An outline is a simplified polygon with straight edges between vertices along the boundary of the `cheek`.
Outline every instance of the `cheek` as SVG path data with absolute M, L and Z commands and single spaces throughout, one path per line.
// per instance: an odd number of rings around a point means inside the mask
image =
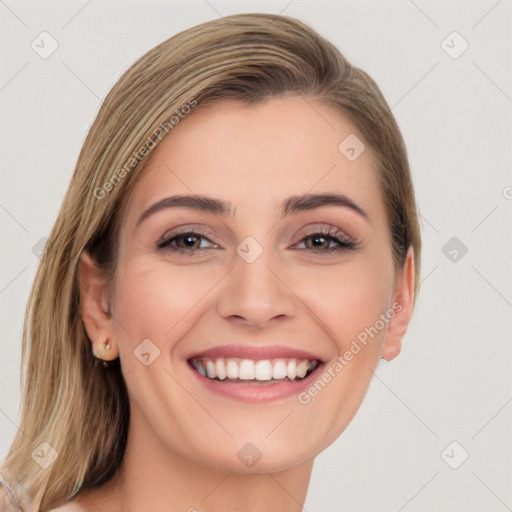
M 314 313 L 318 323 L 336 348 L 337 352 L 327 364 L 322 374 L 299 399 L 312 415 L 323 418 L 321 437 L 327 447 L 349 424 L 358 409 L 366 393 L 381 354 L 381 349 L 386 335 L 387 323 L 383 322 L 380 316 L 388 310 L 392 289 L 392 280 L 394 273 L 392 261 L 385 263 L 369 259 L 355 262 L 342 268 L 328 270 L 325 266 L 321 272 L 313 273 L 309 277 L 302 274 L 301 283 L 309 282 L 309 286 L 303 289 L 300 296 L 307 299 L 307 305 L 310 311 Z
M 179 339 L 178 334 L 191 322 L 196 320 L 194 313 L 197 312 L 217 273 L 211 270 L 199 268 L 193 265 L 176 267 L 162 261 L 153 261 L 134 258 L 120 271 L 116 288 L 115 312 L 120 338 L 120 351 L 131 350 L 144 339 L 149 338 L 162 349 L 169 350 L 173 346 L 164 346 L 164 339 L 167 344 Z
M 348 349 L 352 341 L 361 333 L 375 325 L 381 315 L 389 308 L 392 295 L 394 270 L 391 258 L 387 261 L 367 256 L 361 256 L 348 261 L 346 265 L 335 265 L 301 271 L 300 275 L 295 281 L 293 288 L 306 304 L 326 333 L 335 343 L 340 354 Z M 381 345 L 377 342 L 365 347 L 377 353 Z M 385 335 L 385 330 L 378 322 L 380 334 Z M 375 336 L 376 340 L 382 340 L 382 336 Z

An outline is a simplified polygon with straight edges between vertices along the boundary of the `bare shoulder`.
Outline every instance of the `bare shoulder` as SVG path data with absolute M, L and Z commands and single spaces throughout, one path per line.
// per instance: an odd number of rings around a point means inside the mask
M 87 509 L 86 509 L 79 505 L 71 502 L 70 502 L 56 508 L 52 508 L 49 512 L 86 512 Z
M 71 500 L 55 508 L 51 508 L 49 512 L 89 512 L 93 510 L 89 503 L 80 495 Z
M 48 512 L 120 512 L 122 508 L 116 501 L 116 497 L 110 485 L 106 485 L 100 488 L 84 490 L 69 501 L 58 506 Z
M 78 503 L 75 503 L 72 501 L 52 509 L 51 508 L 50 512 L 89 512 L 87 511 L 91 509 L 88 509 Z
M 84 489 L 67 502 L 60 504 L 54 508 L 50 509 L 50 512 L 122 512 L 122 507 L 119 500 L 120 496 L 120 491 L 116 484 L 116 479 L 114 478 L 99 487 Z

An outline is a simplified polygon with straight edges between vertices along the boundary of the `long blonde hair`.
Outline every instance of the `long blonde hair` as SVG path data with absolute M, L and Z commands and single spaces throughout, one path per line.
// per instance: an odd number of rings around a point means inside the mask
M 416 279 L 418 284 L 421 244 L 413 189 L 404 142 L 391 112 L 377 85 L 365 72 L 351 65 L 334 46 L 305 24 L 292 18 L 262 14 L 240 14 L 202 24 L 180 33 L 155 47 L 132 65 L 118 81 L 106 98 L 81 150 L 75 170 L 39 265 L 26 310 L 22 347 L 22 405 L 19 430 L 1 467 L 0 472 L 13 487 L 26 511 L 46 510 L 69 499 L 79 492 L 101 485 L 111 478 L 121 463 L 126 443 L 130 411 L 127 392 L 119 366 L 105 367 L 94 358 L 80 315 L 80 292 L 77 280 L 78 263 L 84 249 L 93 255 L 113 285 L 115 281 L 118 229 L 128 197 L 152 150 L 182 117 L 203 105 L 229 98 L 255 104 L 282 93 L 316 98 L 346 113 L 365 138 L 378 163 L 381 187 L 387 211 L 394 260 L 397 268 L 402 268 L 408 247 L 412 245 L 415 251 Z M 37 449 L 56 459 L 50 464 L 37 464 Z

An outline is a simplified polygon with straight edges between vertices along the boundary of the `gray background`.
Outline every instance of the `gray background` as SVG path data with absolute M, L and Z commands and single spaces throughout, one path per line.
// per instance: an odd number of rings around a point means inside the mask
M 512 271 L 512 175 L 511 171 L 512 67 L 511 50 L 512 2 L 491 0 L 467 2 L 400 1 L 384 2 L 241 1 L 202 0 L 165 2 L 87 1 L 35 2 L 0 0 L 1 78 L 0 298 L 1 324 L 0 363 L 0 456 L 4 455 L 16 431 L 19 402 L 19 370 L 23 313 L 37 265 L 37 244 L 51 229 L 88 129 L 104 97 L 124 70 L 146 51 L 177 32 L 207 20 L 239 12 L 281 13 L 301 18 L 334 42 L 352 62 L 369 72 L 381 87 L 403 132 L 412 165 L 422 219 L 423 253 L 422 291 L 400 357 L 380 367 L 359 413 L 344 434 L 317 458 L 305 507 L 306 511 L 512 511 L 512 388 L 510 375 L 512 355 Z M 30 46 L 46 30 L 60 45 L 53 54 L 44 60 Z

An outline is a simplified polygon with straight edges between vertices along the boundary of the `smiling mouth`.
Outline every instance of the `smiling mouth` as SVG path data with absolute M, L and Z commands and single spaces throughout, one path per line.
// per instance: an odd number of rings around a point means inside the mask
M 276 384 L 286 382 L 296 382 L 301 381 L 307 377 L 319 366 L 320 361 L 312 359 L 282 358 L 255 360 L 242 358 L 214 358 L 200 357 L 187 360 L 191 367 L 203 376 L 209 379 L 221 382 L 252 384 Z

